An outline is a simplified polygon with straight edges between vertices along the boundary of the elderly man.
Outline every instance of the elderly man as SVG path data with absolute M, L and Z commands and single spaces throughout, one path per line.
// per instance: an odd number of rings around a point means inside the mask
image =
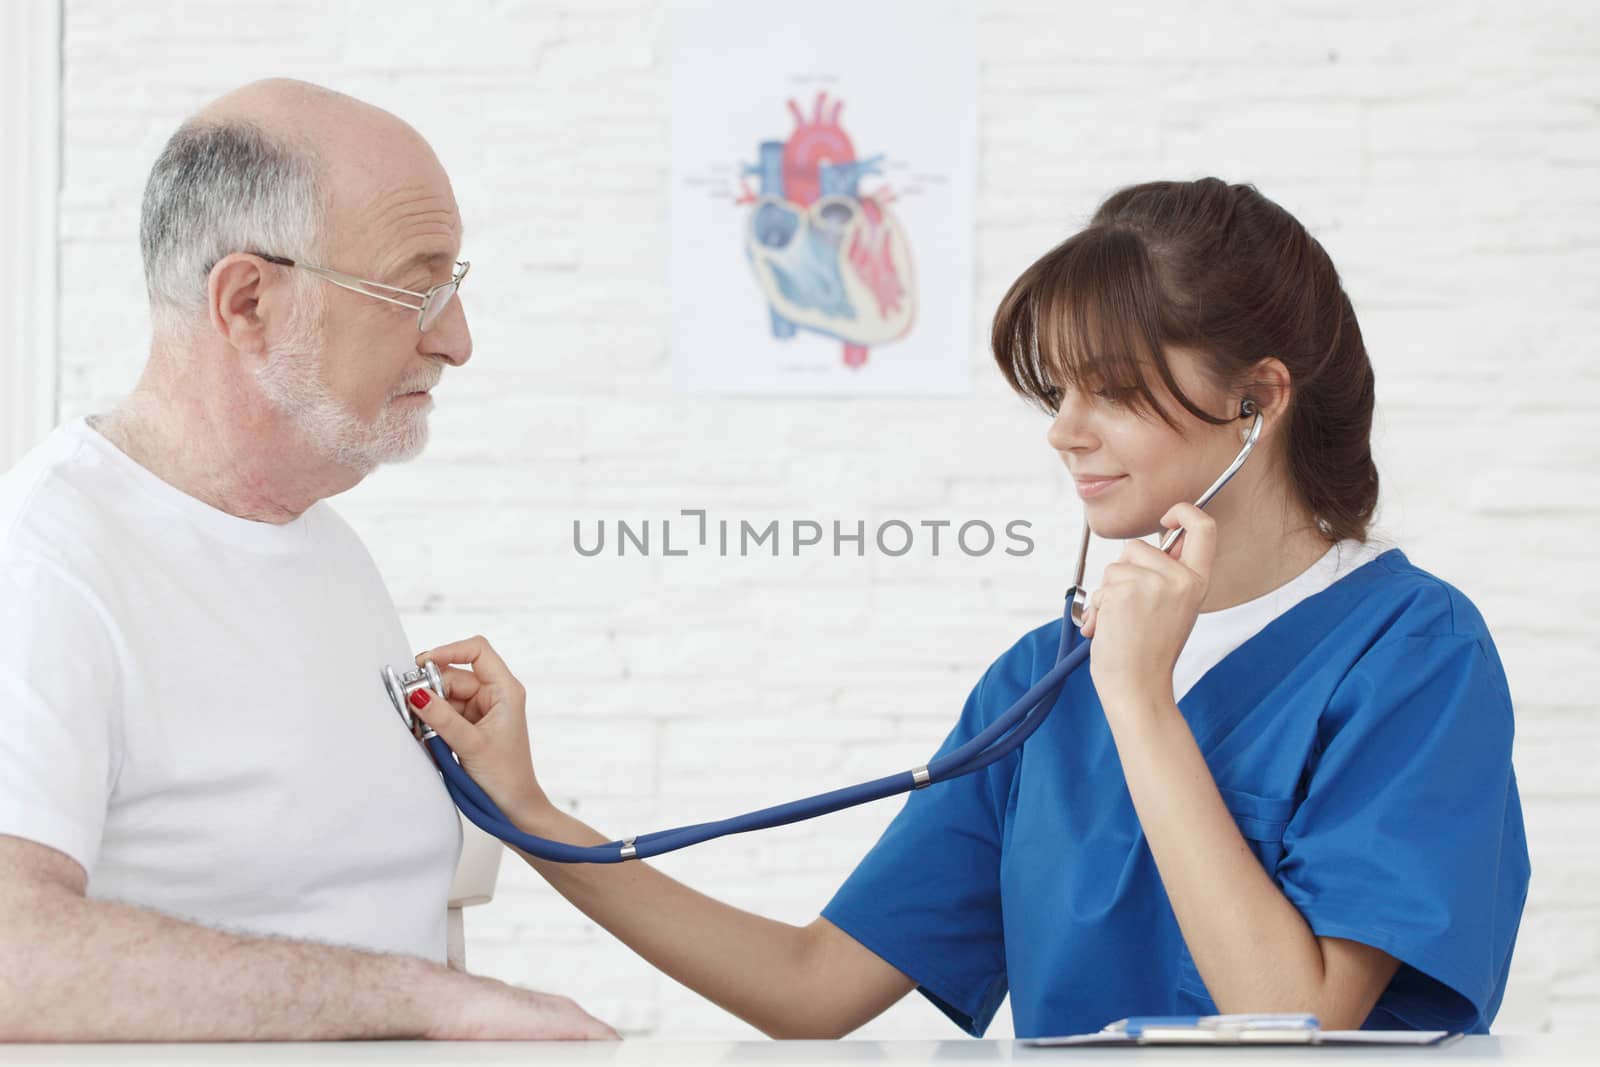
M 466 317 L 459 299 L 461 226 L 449 179 L 421 136 L 385 111 L 304 83 L 266 81 L 229 94 L 180 127 L 155 164 L 144 197 L 141 237 L 155 336 L 139 387 L 116 412 L 68 423 L 0 480 L 0 1041 L 256 1040 L 406 1037 L 515 1039 L 616 1036 L 571 1003 L 446 968 L 446 897 L 460 846 L 460 822 L 426 754 L 400 725 L 377 678 L 380 665 L 408 663 L 412 655 L 386 588 L 360 541 L 325 502 L 382 463 L 410 458 L 425 445 L 431 388 L 472 354 Z

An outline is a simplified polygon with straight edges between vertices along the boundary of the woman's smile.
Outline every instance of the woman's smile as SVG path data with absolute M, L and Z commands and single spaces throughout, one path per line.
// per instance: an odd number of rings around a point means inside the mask
M 1080 498 L 1086 499 L 1099 495 L 1125 479 L 1126 475 L 1108 476 L 1074 475 L 1074 481 Z

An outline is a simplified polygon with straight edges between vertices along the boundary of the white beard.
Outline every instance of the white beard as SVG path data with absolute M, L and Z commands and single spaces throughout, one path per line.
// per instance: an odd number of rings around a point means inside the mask
M 369 426 L 334 396 L 324 378 L 325 353 L 312 323 L 294 323 L 284 341 L 268 349 L 266 362 L 256 371 L 256 379 L 269 402 L 292 421 L 306 442 L 322 457 L 364 476 L 381 464 L 408 461 L 421 453 L 428 441 L 427 404 L 403 411 L 387 403 L 376 421 Z M 411 391 L 430 389 L 439 381 L 439 369 L 435 366 L 426 379 L 404 384 L 390 399 Z
M 408 412 L 388 407 L 372 425 L 364 423 L 332 395 L 317 370 L 301 370 L 298 358 L 282 356 L 269 361 L 257 375 L 264 392 L 275 406 L 292 420 L 304 439 L 325 459 L 365 475 L 381 464 L 412 460 L 424 450 L 428 438 L 427 411 L 424 406 Z

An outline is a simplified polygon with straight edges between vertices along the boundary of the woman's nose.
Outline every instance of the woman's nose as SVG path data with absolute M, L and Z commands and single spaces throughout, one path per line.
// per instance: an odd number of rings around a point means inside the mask
M 1085 406 L 1073 390 L 1066 390 L 1055 416 L 1047 430 L 1047 442 L 1056 450 L 1063 453 L 1091 447 L 1094 442 Z

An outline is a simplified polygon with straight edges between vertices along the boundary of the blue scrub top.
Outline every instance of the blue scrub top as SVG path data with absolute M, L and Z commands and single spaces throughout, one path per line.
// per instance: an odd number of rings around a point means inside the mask
M 1531 871 L 1511 758 L 1513 723 L 1508 685 L 1485 623 L 1464 595 L 1390 550 L 1282 614 L 1202 677 L 1179 704 L 1243 837 L 1316 934 L 1363 942 L 1396 957 L 1402 965 L 1365 1026 L 1486 1032 L 1502 996 Z M 1185 945 L 1127 790 L 1117 752 L 1087 669 L 1070 677 L 1051 716 L 1020 751 L 975 774 L 917 791 L 825 909 L 822 915 L 916 982 L 924 995 L 973 1035 L 982 1035 L 1009 989 L 1018 1037 L 1088 1032 L 1127 1015 L 1212 1013 L 1216 1010 Z M 941 754 L 968 740 L 1000 714 L 1055 662 L 1061 628 L 1059 620 L 1029 633 L 992 665 L 974 689 Z

